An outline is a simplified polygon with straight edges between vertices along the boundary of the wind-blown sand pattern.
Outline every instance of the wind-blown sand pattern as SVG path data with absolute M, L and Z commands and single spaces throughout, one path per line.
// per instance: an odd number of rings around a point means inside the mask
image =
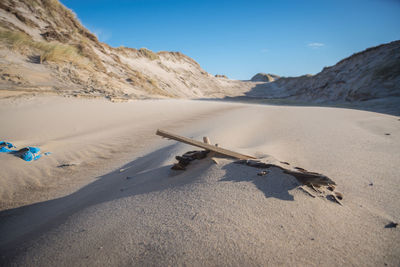
M 370 112 L 335 108 L 275 106 L 180 100 L 155 100 L 112 103 L 108 101 L 54 97 L 39 97 L 28 99 L 0 100 L 0 136 L 18 146 L 35 145 L 52 154 L 30 164 L 8 154 L 0 154 L 1 181 L 0 244 L 1 265 L 37 266 L 138 265 L 328 265 L 397 266 L 400 261 L 399 229 L 384 226 L 400 220 L 399 181 L 400 122 L 398 117 Z M 192 162 L 185 172 L 170 170 L 175 158 L 194 147 L 169 140 L 163 140 L 154 134 L 157 127 L 199 140 L 205 135 L 225 148 L 260 158 L 270 156 L 284 162 L 326 175 L 336 183 L 336 189 L 345 196 L 341 206 L 323 197 L 312 197 L 302 190 L 296 179 L 277 168 L 270 168 L 265 176 L 258 176 L 259 169 L 234 163 L 234 159 L 218 158 L 216 164 L 210 157 Z

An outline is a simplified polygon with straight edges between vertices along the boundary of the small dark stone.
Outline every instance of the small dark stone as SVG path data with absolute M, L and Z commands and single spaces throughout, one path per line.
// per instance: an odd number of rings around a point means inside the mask
M 262 171 L 256 174 L 259 176 L 264 176 L 268 174 L 268 171 Z
M 373 185 L 372 181 L 370 184 L 369 182 L 369 186 L 373 186 Z
M 390 224 L 385 225 L 385 228 L 396 228 L 398 225 L 398 223 L 392 222 L 388 223 Z
M 310 239 L 313 241 L 316 239 L 312 238 Z
M 390 136 L 388 135 L 392 135 L 389 133 L 385 133 L 385 135 Z
M 132 177 L 128 177 L 130 176 L 126 177 L 127 180 L 134 178 Z

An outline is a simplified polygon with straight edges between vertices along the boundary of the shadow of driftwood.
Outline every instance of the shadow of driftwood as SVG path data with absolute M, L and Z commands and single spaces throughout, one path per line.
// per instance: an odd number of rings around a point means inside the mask
M 137 159 L 117 170 L 101 177 L 79 190 L 67 196 L 0 212 L 0 265 L 9 265 L 17 257 L 23 254 L 32 243 L 39 241 L 40 237 L 62 224 L 71 216 L 91 206 L 122 198 L 180 187 L 195 182 L 200 176 L 192 174 L 205 172 L 213 164 L 211 160 L 200 161 L 185 172 L 172 171 L 170 164 L 166 165 L 164 161 L 176 153 L 174 144 L 160 149 Z M 294 197 L 288 192 L 299 185 L 296 179 L 276 168 L 270 168 L 268 176 L 257 176 L 258 170 L 251 167 L 231 163 L 224 166 L 225 176 L 218 182 L 231 181 L 238 182 L 247 181 L 252 182 L 267 198 L 272 197 L 287 201 Z
M 144 194 L 169 188 L 182 186 L 193 181 L 197 177 L 191 177 L 187 175 L 176 175 L 170 169 L 171 165 L 163 166 L 164 162 L 171 154 L 172 146 L 168 146 L 141 157 L 115 171 L 100 177 L 95 181 L 72 194 L 59 198 L 17 208 L 6 210 L 0 212 L 0 266 L 7 265 L 15 257 L 26 249 L 30 240 L 35 240 L 45 233 L 64 223 L 70 216 L 90 206 L 109 201 L 121 198 Z
M 251 182 L 261 191 L 262 191 L 266 198 L 275 198 L 287 201 L 293 201 L 294 199 L 293 195 L 291 195 L 289 191 L 299 186 L 300 184 L 293 176 L 285 174 L 279 169 L 274 167 L 269 168 L 267 175 L 263 176 L 258 176 L 257 173 L 261 171 L 251 167 L 231 163 L 224 166 L 223 168 L 226 172 L 225 176 L 219 181 L 224 182 L 224 181 L 245 182 Z

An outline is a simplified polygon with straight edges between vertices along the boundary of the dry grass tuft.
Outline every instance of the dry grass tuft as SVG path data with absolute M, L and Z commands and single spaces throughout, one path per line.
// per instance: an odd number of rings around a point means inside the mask
M 80 63 L 81 56 L 78 53 L 77 49 L 74 47 L 69 45 L 65 45 L 56 43 L 39 43 L 34 46 L 42 51 L 41 56 L 41 60 L 43 61 L 58 62 L 67 62 Z
M 159 56 L 155 53 L 148 49 L 144 48 L 140 48 L 138 51 L 140 55 L 144 56 L 145 57 L 150 59 L 151 60 L 155 60 L 159 59 Z
M 39 54 L 41 62 L 47 61 L 52 62 L 70 62 L 78 64 L 81 60 L 82 56 L 78 52 L 77 48 L 73 46 L 59 43 L 55 42 L 47 43 L 49 42 L 41 42 L 33 41 L 30 36 L 22 32 L 4 30 L 0 28 L 0 42 L 4 44 L 13 50 L 22 52 L 27 53 L 31 51 Z
M 147 80 L 147 81 L 151 86 L 156 87 L 158 88 L 158 84 L 157 81 L 154 80 L 150 78 L 148 79 Z
M 156 80 L 149 78 L 151 77 L 146 76 L 141 72 L 134 70 L 133 70 L 131 75 L 125 80 L 128 82 L 136 86 L 143 88 L 148 92 L 153 95 L 157 95 L 169 97 L 173 97 L 173 95 L 172 95 L 160 88 L 158 83 Z
M 80 43 L 76 45 L 76 47 L 78 50 L 80 55 L 81 55 L 90 61 L 98 71 L 107 72 L 107 71 L 98 55 L 96 54 L 90 46 L 87 40 L 83 39 L 82 39 Z
M 397 60 L 381 66 L 375 69 L 374 74 L 375 77 L 384 80 L 393 79 L 396 77 L 400 76 L 400 61 Z
M 16 49 L 18 49 L 28 45 L 32 42 L 31 38 L 26 34 L 22 32 L 10 31 L 0 28 L 0 41 L 4 44 L 11 48 Z

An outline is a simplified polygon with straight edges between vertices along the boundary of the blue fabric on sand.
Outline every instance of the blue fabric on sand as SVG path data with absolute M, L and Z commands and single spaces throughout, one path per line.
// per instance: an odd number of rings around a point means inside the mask
M 40 150 L 39 148 L 35 147 L 27 147 L 28 149 L 28 151 L 24 152 L 21 156 L 22 159 L 26 161 L 30 161 L 39 159 L 42 156 L 40 155 L 36 155 Z
M 11 152 L 14 151 L 9 148 L 15 148 L 15 146 L 11 143 L 3 141 L 0 141 L 0 146 L 3 146 L 0 148 L 0 152 L 6 153 L 7 152 Z
M 0 152 L 7 153 L 15 154 L 25 161 L 28 161 L 37 160 L 43 156 L 40 154 L 36 154 L 40 152 L 40 148 L 28 146 L 23 150 L 27 150 L 21 154 L 17 152 L 20 152 L 20 150 L 13 150 L 9 148 L 15 148 L 15 146 L 11 143 L 3 141 L 0 141 L 0 146 L 3 146 L 0 148 Z M 50 152 L 46 152 L 45 155 L 47 155 L 51 154 Z
M 21 158 L 26 161 L 32 161 L 34 159 L 34 155 L 29 151 L 26 152 L 21 155 Z
M 38 153 L 40 150 L 40 148 L 34 147 L 29 147 L 31 146 L 27 147 L 28 148 L 30 152 L 34 153 Z
M 7 153 L 7 152 L 11 152 L 14 150 L 11 150 L 6 147 L 1 147 L 0 150 L 0 152 Z

